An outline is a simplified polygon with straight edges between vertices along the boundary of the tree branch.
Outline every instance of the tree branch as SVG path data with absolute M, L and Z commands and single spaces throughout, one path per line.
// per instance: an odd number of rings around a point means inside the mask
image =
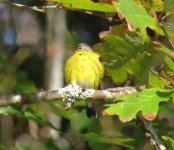
M 154 146 L 155 150 L 166 150 L 166 148 L 162 141 L 160 140 L 151 123 L 151 122 L 148 121 L 144 119 L 144 117 L 139 113 L 136 118 L 136 121 L 139 126 L 142 130 L 149 141 L 153 146 Z
M 37 102 L 51 101 L 49 100 L 56 101 L 61 101 L 65 102 L 66 105 L 71 106 L 75 101 L 84 100 L 102 101 L 106 101 L 115 99 L 117 96 L 131 93 L 136 92 L 136 89 L 133 87 L 121 87 L 104 90 L 84 89 L 83 89 L 78 85 L 73 83 L 63 88 L 57 89 L 59 90 L 41 91 L 37 93 L 24 94 L 8 95 L 0 96 L 0 107 L 3 106 L 13 105 L 22 104 L 39 103 Z

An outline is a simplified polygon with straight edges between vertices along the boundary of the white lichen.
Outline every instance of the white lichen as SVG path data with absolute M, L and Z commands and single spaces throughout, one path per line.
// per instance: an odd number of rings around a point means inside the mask
M 134 88 L 128 90 L 127 89 L 126 94 L 128 94 L 136 93 L 138 91 Z
M 89 89 L 83 92 L 83 90 L 76 82 L 72 82 L 74 83 L 70 84 L 67 86 L 59 90 L 58 93 L 63 99 L 62 99 L 65 103 L 65 108 L 71 108 L 72 104 L 76 101 L 81 100 L 85 100 L 91 97 L 92 97 L 93 93 L 94 95 L 95 90 L 91 89 Z
M 39 98 L 44 96 L 42 95 L 45 95 L 45 91 L 42 90 L 42 91 L 37 94 L 37 98 L 38 96 Z
M 21 100 L 21 95 L 15 95 L 13 98 L 13 103 L 19 103 Z
M 111 92 L 107 91 L 108 90 L 103 90 L 101 91 L 105 94 L 106 98 L 107 99 L 111 99 L 112 97 L 112 96 Z
M 166 150 L 166 147 L 163 145 L 161 145 L 159 146 L 161 150 Z
M 93 97 L 93 96 L 95 92 L 95 90 L 93 89 L 87 89 L 87 90 L 81 93 L 79 97 L 80 99 L 85 100 L 89 99 L 89 98 Z

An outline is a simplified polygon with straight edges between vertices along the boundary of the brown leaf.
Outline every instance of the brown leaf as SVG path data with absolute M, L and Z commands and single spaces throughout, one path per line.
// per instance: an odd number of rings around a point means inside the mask
M 149 121 L 153 121 L 156 117 L 156 115 L 150 112 L 146 113 L 145 115 L 143 115 L 145 119 Z

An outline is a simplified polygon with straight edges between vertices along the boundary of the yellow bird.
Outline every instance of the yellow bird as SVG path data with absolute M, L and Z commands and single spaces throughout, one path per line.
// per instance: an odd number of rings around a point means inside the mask
M 104 67 L 102 63 L 100 61 L 100 55 L 97 53 L 93 52 L 91 48 L 87 45 L 83 43 L 80 43 L 77 48 L 77 49 L 73 55 L 66 61 L 65 66 L 65 80 L 67 84 L 72 84 L 70 83 L 75 82 L 78 84 L 83 88 L 89 88 L 98 89 L 100 85 L 100 81 L 101 81 L 104 75 Z M 90 113 L 88 109 L 87 110 L 87 115 L 90 116 Z M 91 107 L 91 103 L 87 103 L 89 107 Z

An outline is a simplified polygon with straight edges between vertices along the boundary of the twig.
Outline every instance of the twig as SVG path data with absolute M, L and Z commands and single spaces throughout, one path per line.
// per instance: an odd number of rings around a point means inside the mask
M 17 3 L 10 2 L 5 0 L 0 0 L 0 3 L 3 3 L 8 5 L 11 6 L 19 7 L 24 8 L 31 9 L 31 10 L 43 13 L 45 13 L 47 9 L 56 9 L 54 10 L 65 8 L 67 8 L 60 3 L 57 3 L 53 5 L 36 6 L 29 6 Z M 110 22 L 114 21 L 114 18 L 112 17 L 108 17 L 104 15 L 97 13 L 91 12 L 93 11 L 88 11 L 77 9 L 73 9 L 74 11 L 79 12 L 86 14 L 95 16 L 108 20 Z
M 145 135 L 151 144 L 154 146 L 155 150 L 166 150 L 166 148 L 162 141 L 160 140 L 151 123 L 151 122 L 148 121 L 144 119 L 144 117 L 139 113 L 137 116 L 136 121 L 137 123 L 145 134 Z
M 30 9 L 38 12 L 45 13 L 46 11 L 46 9 L 61 9 L 62 7 L 60 3 L 56 3 L 55 5 L 51 5 L 39 6 L 29 6 L 17 3 L 10 2 L 6 0 L 0 0 L 0 3 L 3 3 L 8 5 L 11 6 L 19 7 L 24 8 Z
M 97 13 L 96 13 L 89 11 L 77 10 L 75 11 L 79 12 L 90 15 L 98 17 L 106 20 L 110 22 L 114 21 L 114 18 L 112 17 L 108 17 L 104 15 Z
M 173 50 L 174 50 L 174 44 L 172 40 L 168 38 L 168 40 Z

